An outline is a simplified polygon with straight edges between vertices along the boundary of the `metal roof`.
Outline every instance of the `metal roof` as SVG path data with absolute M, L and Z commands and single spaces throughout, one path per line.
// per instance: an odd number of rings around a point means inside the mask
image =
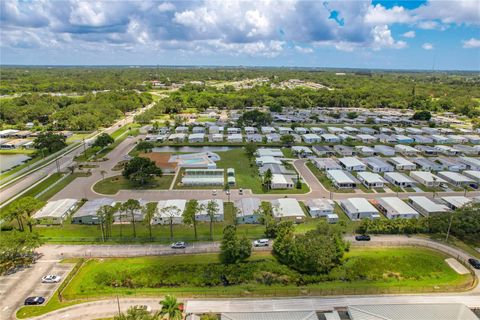
M 415 204 L 427 212 L 444 212 L 449 211 L 449 208 L 445 205 L 434 202 L 430 199 L 424 196 L 410 196 L 409 198 L 411 202 Z
M 412 208 L 406 203 L 399 198 L 397 197 L 382 197 L 377 199 L 378 204 L 382 206 L 387 212 L 388 213 L 394 215 L 418 215 L 418 212 Z
M 457 208 L 461 207 L 472 202 L 473 200 L 468 198 L 464 196 L 445 196 L 440 199 Z
M 384 180 L 379 174 L 366 171 L 362 171 L 364 172 L 359 172 L 357 173 L 357 177 L 361 180 L 363 180 L 367 183 L 381 183 L 385 182 Z
M 75 206 L 78 201 L 77 199 L 60 199 L 62 200 L 49 201 L 43 208 L 36 212 L 33 218 L 38 219 L 46 217 L 61 217 L 65 215 L 68 210 Z
M 348 306 L 348 310 L 351 320 L 478 320 L 478 317 L 469 309 L 464 304 L 401 304 L 397 305 L 393 304 L 385 305 L 366 305 Z
M 282 312 L 247 312 L 225 313 L 221 313 L 221 320 L 318 320 L 318 318 L 315 311 L 286 311 Z
M 363 212 L 379 214 L 377 210 L 367 199 L 363 198 L 348 198 L 350 199 L 341 200 L 341 204 L 342 203 L 344 208 L 350 213 L 354 213 Z
M 351 184 L 356 183 L 356 182 L 351 175 L 350 175 L 346 172 L 342 170 L 328 170 L 327 173 L 328 176 L 332 179 L 339 184 Z
M 360 166 L 365 167 L 365 164 L 356 158 L 354 157 L 346 157 L 338 159 L 345 167 L 355 167 Z
M 288 217 L 305 216 L 305 215 L 299 203 L 296 199 L 288 198 L 284 198 L 282 199 L 278 199 L 271 202 L 272 203 L 273 215 L 276 217 Z
M 79 210 L 72 216 L 75 217 L 80 217 L 89 216 L 91 215 L 96 216 L 97 212 L 101 206 L 110 205 L 108 206 L 112 206 L 116 203 L 113 199 L 107 198 L 98 198 L 100 199 L 95 199 L 88 201 L 81 206 Z
M 181 217 L 185 209 L 186 204 L 186 200 L 180 199 L 172 199 L 168 200 L 160 201 L 157 204 L 157 209 L 156 216 L 165 217 L 170 217 L 172 214 L 176 217 Z M 161 209 L 168 208 L 169 208 L 170 206 L 171 210 L 167 210 L 165 211 Z M 174 207 L 175 207 L 179 209 L 178 211 L 173 208 Z
M 242 217 L 243 216 L 253 215 L 254 214 L 256 210 L 258 210 L 261 205 L 261 201 L 259 198 L 255 198 L 251 197 L 253 198 L 243 198 L 235 202 L 235 207 L 239 209 L 239 211 L 238 216 Z

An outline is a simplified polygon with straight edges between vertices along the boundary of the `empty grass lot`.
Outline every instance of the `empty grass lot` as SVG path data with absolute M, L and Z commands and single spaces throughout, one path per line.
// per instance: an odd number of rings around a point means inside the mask
M 239 148 L 223 152 L 216 152 L 222 159 L 216 163 L 218 168 L 235 168 L 236 188 L 251 189 L 253 193 L 260 194 L 302 194 L 310 191 L 306 184 L 302 183 L 302 188 L 300 189 L 292 188 L 294 189 L 264 190 L 262 186 L 262 182 L 256 166 L 253 162 L 248 159 L 243 148 Z
M 174 175 L 163 175 L 160 177 L 156 177 L 153 181 L 148 184 L 143 186 L 139 186 L 133 183 L 129 180 L 120 175 L 116 176 L 110 177 L 104 179 L 98 182 L 93 186 L 93 190 L 98 193 L 110 195 L 116 194 L 119 190 L 143 190 L 147 189 L 162 190 L 168 189 L 173 181 Z
M 317 280 L 310 280 L 294 270 L 280 264 L 267 252 L 254 253 L 247 263 L 233 266 L 234 272 L 238 277 L 230 278 L 230 284 L 224 285 L 216 276 L 233 270 L 222 270 L 217 254 L 205 254 L 178 256 L 102 259 L 94 259 L 87 261 L 63 292 L 66 300 L 110 296 L 118 293 L 124 295 L 160 295 L 169 293 L 181 296 L 241 296 L 246 294 L 250 296 L 324 294 L 411 292 L 426 292 L 450 290 L 454 288 L 458 290 L 467 289 L 472 283 L 471 275 L 459 275 L 447 265 L 443 254 L 429 249 L 402 247 L 399 248 L 354 248 L 345 255 L 343 264 Z M 255 268 L 260 268 L 264 272 L 269 272 L 282 281 L 265 284 L 264 279 L 256 276 Z M 300 286 L 295 284 L 303 281 L 310 283 Z M 121 284 L 119 288 L 114 288 L 113 283 Z

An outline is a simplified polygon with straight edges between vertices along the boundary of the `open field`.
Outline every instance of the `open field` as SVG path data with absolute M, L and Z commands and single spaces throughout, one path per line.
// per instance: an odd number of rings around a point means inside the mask
M 153 181 L 148 184 L 143 186 L 139 186 L 135 184 L 129 180 L 120 175 L 119 176 L 109 177 L 102 180 L 98 182 L 93 186 L 93 190 L 98 193 L 112 195 L 123 189 L 142 190 L 152 189 L 157 190 L 161 189 L 164 190 L 169 188 L 172 181 L 173 181 L 174 175 L 163 175 L 159 177 L 154 178 Z
M 65 300 L 110 296 L 119 293 L 123 295 L 159 295 L 170 293 L 182 296 L 241 296 L 246 294 L 263 296 L 274 295 L 324 294 L 410 292 L 426 292 L 468 288 L 472 282 L 471 275 L 460 275 L 450 268 L 444 260 L 446 256 L 438 252 L 422 248 L 401 247 L 397 248 L 353 249 L 345 255 L 343 265 L 336 268 L 326 275 L 303 275 L 292 269 L 280 264 L 267 252 L 255 252 L 247 262 L 225 267 L 219 263 L 217 254 L 207 254 L 180 256 L 101 259 L 94 259 L 87 261 L 63 292 Z M 266 281 L 264 277 L 257 277 L 262 272 L 269 272 L 272 276 L 272 281 Z M 227 284 L 220 279 L 220 275 L 225 275 Z M 120 286 L 115 288 L 114 283 Z

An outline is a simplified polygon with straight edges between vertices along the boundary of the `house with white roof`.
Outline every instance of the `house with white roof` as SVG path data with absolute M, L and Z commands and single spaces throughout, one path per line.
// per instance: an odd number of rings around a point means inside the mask
M 466 165 L 452 158 L 441 157 L 437 157 L 436 159 L 435 157 L 435 162 L 436 162 L 443 166 L 443 168 L 449 171 L 456 172 L 458 172 L 466 169 Z
M 156 211 L 152 220 L 152 224 L 170 224 L 170 220 L 174 224 L 179 224 L 183 223 L 183 214 L 185 210 L 186 204 L 187 201 L 182 199 L 171 199 L 169 200 L 165 200 L 157 202 L 157 206 Z
M 420 151 L 415 148 L 408 145 L 406 145 L 397 144 L 394 148 L 396 152 L 403 154 L 405 156 L 413 156 L 417 155 Z
M 287 135 L 292 133 L 293 131 L 294 130 L 289 127 L 279 127 L 278 129 L 278 133 L 281 135 Z
M 233 133 L 235 134 L 228 134 L 227 137 L 227 141 L 231 143 L 239 143 L 243 142 L 243 138 L 242 134 L 238 133 Z M 232 128 L 227 128 L 230 129 Z
M 480 171 L 470 170 L 466 170 L 462 172 L 463 175 L 471 179 L 477 183 L 478 184 L 480 184 Z
M 416 169 L 416 165 L 410 161 L 402 157 L 392 157 L 387 159 L 387 161 L 391 163 L 396 169 L 397 170 L 407 171 L 410 170 L 414 170 Z
M 283 158 L 284 156 L 284 155 L 280 148 L 259 148 L 256 153 L 259 157 L 268 156 Z
M 370 219 L 376 219 L 380 218 L 379 212 L 367 199 L 363 198 L 348 198 L 350 199 L 340 200 L 340 205 L 344 211 L 351 220 Z
M 265 134 L 275 133 L 276 131 L 276 129 L 272 127 L 268 126 L 263 126 L 261 127 L 261 131 L 264 135 Z
M 248 224 L 259 223 L 259 210 L 261 206 L 261 199 L 252 197 L 246 197 L 248 198 L 243 198 L 239 200 L 235 201 L 235 206 L 238 210 L 236 217 L 237 223 L 242 224 Z
M 97 198 L 99 199 L 94 199 L 86 202 L 73 214 L 71 219 L 71 223 L 76 224 L 87 224 L 91 225 L 100 223 L 100 219 L 97 214 L 101 206 L 114 206 L 116 202 L 112 199 L 108 198 Z
M 366 165 L 355 157 L 346 157 L 338 159 L 342 167 L 349 171 L 365 171 L 366 169 Z
M 249 126 L 245 127 L 244 128 L 245 134 L 253 134 L 257 133 L 258 129 L 257 131 L 257 128 Z
M 325 171 L 327 178 L 329 178 L 336 188 L 355 188 L 357 184 L 357 180 L 348 172 L 341 170 L 327 170 L 329 171 Z
M 287 175 L 281 174 L 272 174 L 271 185 L 271 189 L 291 189 L 295 186 L 295 182 L 293 181 L 292 177 Z
M 321 142 L 321 139 L 319 135 L 311 133 L 313 134 L 303 134 L 302 136 L 302 140 L 306 143 L 311 144 Z
M 210 217 L 207 210 L 208 207 L 210 202 L 212 201 L 216 203 L 216 210 L 214 214 L 213 215 L 213 220 L 216 221 L 223 221 L 224 219 L 224 209 L 223 200 L 219 199 L 211 199 L 209 200 L 198 200 L 198 203 L 200 210 L 196 213 L 195 218 L 198 221 L 208 222 L 210 221 Z
M 362 171 L 357 173 L 357 178 L 365 187 L 370 188 L 382 188 L 384 187 L 384 183 L 385 181 L 379 174 L 366 171 Z
M 381 154 L 384 156 L 394 156 L 395 154 L 395 149 L 394 149 L 391 147 L 383 145 L 376 145 L 375 144 L 374 149 L 377 154 Z
M 398 197 L 382 197 L 375 200 L 374 202 L 377 208 L 389 219 L 408 219 L 417 218 L 420 216 L 419 213 Z
M 452 185 L 460 187 L 463 186 L 468 186 L 472 184 L 475 184 L 475 181 L 457 172 L 442 171 L 438 171 L 438 176 L 442 178 Z
M 445 197 L 441 197 L 441 198 L 450 209 L 455 210 L 469 204 L 473 202 L 473 199 L 468 198 L 464 196 L 443 196 Z
M 480 158 L 466 157 L 460 157 L 459 156 L 458 161 L 465 164 L 467 168 L 467 169 L 472 170 L 479 171 L 480 169 Z
M 329 133 L 323 133 L 325 134 L 321 134 L 321 140 L 322 138 L 325 142 L 332 143 L 338 143 L 340 142 L 340 138 L 337 136 L 333 134 Z
M 321 134 L 325 132 L 326 131 L 322 128 L 318 127 L 311 127 L 310 130 L 312 133 L 319 134 Z
M 448 138 L 444 136 L 435 134 L 430 136 L 433 139 L 434 143 L 445 144 L 451 143 L 451 140 Z
M 336 134 L 345 133 L 345 130 L 341 129 L 343 128 L 337 127 L 327 127 L 328 132 L 333 133 L 331 134 Z
M 298 135 L 303 135 L 308 133 L 308 129 L 303 127 L 295 127 L 294 129 L 295 133 L 300 134 Z
M 205 134 L 203 133 L 193 133 L 188 136 L 188 142 L 191 143 L 199 143 L 204 142 L 205 136 Z
M 331 158 L 315 158 L 311 160 L 313 163 L 318 169 L 327 171 L 330 170 L 341 170 L 342 168 L 338 162 Z
M 367 157 L 367 158 L 360 159 L 366 164 L 368 168 L 374 172 L 378 173 L 385 172 L 391 172 L 394 170 L 393 166 L 388 163 L 382 159 L 377 157 Z
M 356 154 L 360 154 L 364 156 L 372 156 L 375 154 L 375 150 L 373 148 L 366 146 L 355 146 L 355 150 Z
M 423 215 L 427 217 L 433 214 L 435 214 L 444 213 L 449 211 L 449 208 L 445 205 L 435 202 L 428 198 L 424 196 L 409 196 L 408 200 L 411 206 Z
M 439 153 L 449 156 L 453 156 L 458 155 L 461 153 L 460 151 L 452 147 L 444 145 L 435 145 L 434 148 L 438 150 Z
M 334 208 L 335 204 L 333 200 L 327 199 L 316 198 L 314 199 L 310 199 L 305 202 L 306 207 L 312 217 L 326 217 L 327 215 L 334 214 Z
M 394 172 L 386 172 L 384 175 L 384 179 L 388 182 L 394 185 L 401 187 L 411 187 L 415 185 L 415 181 L 409 177 L 402 173 Z
M 369 134 L 359 134 L 355 137 L 364 143 L 368 143 L 369 144 L 373 143 L 378 140 L 377 138 Z
M 50 201 L 41 209 L 34 214 L 33 218 L 37 224 L 51 225 L 55 225 L 62 224 L 69 214 L 75 210 L 78 203 L 78 199 L 59 199 L 61 200 Z
M 418 182 L 423 185 L 427 187 L 437 187 L 441 184 L 445 183 L 447 182 L 443 179 L 427 171 L 411 171 L 410 173 L 410 177 L 411 177 Z
M 293 221 L 297 223 L 304 221 L 306 217 L 304 212 L 299 203 L 296 199 L 290 198 L 280 198 L 282 199 L 273 200 L 271 201 L 273 217 L 277 220 L 283 221 L 284 220 L 288 220 Z
M 411 158 L 410 160 L 417 165 L 420 170 L 429 171 L 438 171 L 443 170 L 444 167 L 442 165 L 427 158 L 419 157 L 415 157 L 417 158 Z
M 232 134 L 241 134 L 242 131 L 241 128 L 235 127 L 230 127 L 228 128 L 227 129 L 227 134 L 231 135 Z
M 337 144 L 333 146 L 334 151 L 340 155 L 345 156 L 349 156 L 353 155 L 354 151 L 355 150 L 351 147 L 346 146 Z
M 266 139 L 268 143 L 274 143 L 279 142 L 281 141 L 281 137 L 280 134 L 276 133 L 273 133 L 265 135 Z

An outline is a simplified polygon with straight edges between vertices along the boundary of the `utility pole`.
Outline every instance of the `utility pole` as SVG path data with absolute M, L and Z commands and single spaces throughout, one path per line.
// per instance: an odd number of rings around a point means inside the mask
M 60 168 L 58 160 L 58 158 L 55 159 L 55 160 L 57 171 L 57 173 L 60 173 Z
M 450 216 L 450 219 L 448 228 L 445 241 L 448 242 L 449 234 L 450 232 L 453 219 L 453 216 L 454 212 L 452 212 Z
M 85 161 L 87 158 L 87 154 L 85 142 L 85 138 L 82 138 L 83 142 L 84 155 Z

